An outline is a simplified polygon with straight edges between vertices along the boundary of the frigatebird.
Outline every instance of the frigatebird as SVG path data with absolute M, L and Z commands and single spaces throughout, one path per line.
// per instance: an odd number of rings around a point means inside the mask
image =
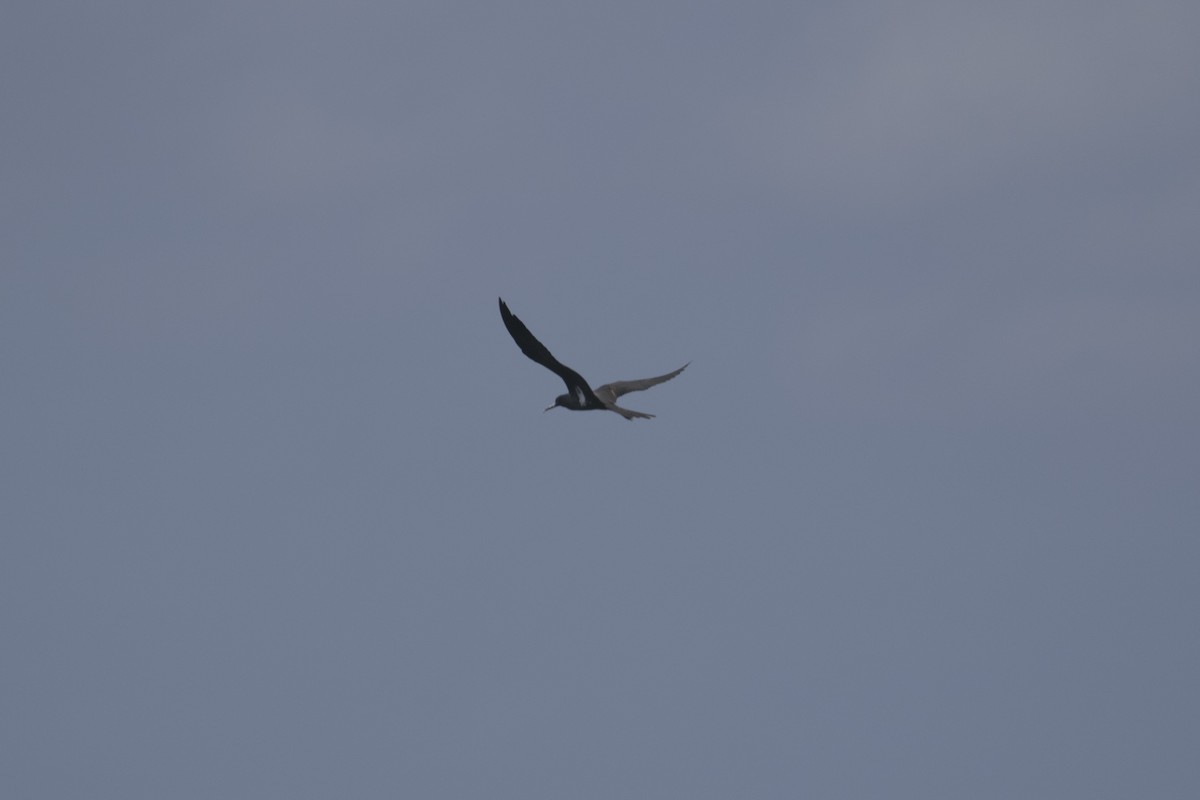
M 682 372 L 691 362 L 676 370 L 660 376 L 638 380 L 620 381 L 602 385 L 593 390 L 582 376 L 556 359 L 543 344 L 534 337 L 522 321 L 511 312 L 503 300 L 499 299 L 500 314 L 506 328 L 523 353 L 530 359 L 557 374 L 566 384 L 568 392 L 557 397 L 554 404 L 544 410 L 562 407 L 572 410 L 609 410 L 619 414 L 627 420 L 635 418 L 653 419 L 654 415 L 622 408 L 615 404 L 616 399 L 629 392 L 644 390 L 673 378 Z

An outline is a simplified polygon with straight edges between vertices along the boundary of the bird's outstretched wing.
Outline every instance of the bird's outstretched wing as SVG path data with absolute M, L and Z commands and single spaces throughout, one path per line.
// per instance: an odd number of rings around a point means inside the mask
M 674 378 L 682 372 L 691 363 L 690 362 L 676 370 L 660 376 L 635 380 L 614 382 L 600 386 L 595 390 L 595 394 L 603 401 L 612 402 L 623 395 L 636 391 L 641 391 Z
M 499 309 L 506 328 L 523 353 L 530 359 L 557 374 L 565 383 L 569 393 L 575 394 L 581 391 L 584 395 L 594 398 L 594 392 L 583 378 L 576 372 L 558 361 L 541 342 L 536 339 L 520 319 L 511 312 L 503 300 L 499 298 Z

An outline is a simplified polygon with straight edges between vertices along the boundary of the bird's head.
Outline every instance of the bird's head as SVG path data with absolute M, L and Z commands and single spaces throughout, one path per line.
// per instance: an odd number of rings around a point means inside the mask
M 557 407 L 570 408 L 569 404 L 573 398 L 568 394 L 563 394 L 556 397 L 554 404 L 544 409 L 544 413 Z

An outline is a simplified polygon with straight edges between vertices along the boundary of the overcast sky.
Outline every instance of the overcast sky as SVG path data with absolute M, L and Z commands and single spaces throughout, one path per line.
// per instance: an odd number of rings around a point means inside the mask
M 16 2 L 0 15 L 0 794 L 14 798 L 693 798 L 1195 798 L 1200 791 L 1200 6 L 1193 2 L 449 2 Z M 543 412 L 563 383 L 522 355 L 500 324 L 498 295 L 558 357 L 596 384 L 690 368 L 675 380 L 622 401 L 658 418 L 628 422 L 611 413 Z

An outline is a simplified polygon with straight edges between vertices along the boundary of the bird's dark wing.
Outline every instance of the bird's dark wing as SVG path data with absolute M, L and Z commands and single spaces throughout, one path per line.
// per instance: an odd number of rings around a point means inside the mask
M 500 298 L 499 307 L 504 325 L 523 353 L 530 359 L 557 374 L 565 383 L 569 393 L 575 393 L 580 390 L 589 397 L 594 398 L 594 393 L 585 380 L 576 372 L 557 361 L 544 345 L 534 337 L 521 320 L 510 311 L 504 301 Z
M 603 400 L 607 399 L 612 401 L 630 392 L 641 391 L 671 379 L 680 374 L 689 364 L 685 364 L 684 366 L 674 371 L 660 376 L 649 378 L 626 381 L 619 381 L 599 386 L 594 392 Z

